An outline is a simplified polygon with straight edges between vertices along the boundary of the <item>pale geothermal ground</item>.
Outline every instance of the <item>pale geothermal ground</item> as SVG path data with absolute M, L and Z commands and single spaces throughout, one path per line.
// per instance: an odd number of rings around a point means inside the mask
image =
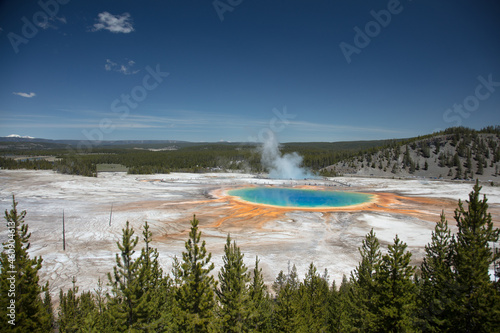
M 262 179 L 250 174 L 223 173 L 205 174 L 129 175 L 122 173 L 100 173 L 98 179 L 58 174 L 51 171 L 11 171 L 1 170 L 0 175 L 0 206 L 2 212 L 11 208 L 12 194 L 15 194 L 19 210 L 27 210 L 26 220 L 31 232 L 31 256 L 43 256 L 42 282 L 49 281 L 52 295 L 56 297 L 60 288 L 69 289 L 74 275 L 81 290 L 95 290 L 98 278 L 107 283 L 106 273 L 111 271 L 115 264 L 116 242 L 121 239 L 122 229 L 128 220 L 142 240 L 142 227 L 145 220 L 150 224 L 154 239 L 153 246 L 158 248 L 164 270 L 170 274 L 173 256 L 181 257 L 193 213 L 200 221 L 202 236 L 216 266 L 215 276 L 221 267 L 224 245 L 228 232 L 245 254 L 245 261 L 250 270 L 254 267 L 255 257 L 259 257 L 266 281 L 270 286 L 281 269 L 287 271 L 289 262 L 295 264 L 302 280 L 309 264 L 313 262 L 321 273 L 327 267 L 330 278 L 338 283 L 356 267 L 360 258 L 358 250 L 365 235 L 373 228 L 381 243 L 384 252 L 397 233 L 413 254 L 414 265 L 421 262 L 425 246 L 431 239 L 431 233 L 443 208 L 451 226 L 455 223 L 453 213 L 459 199 L 466 200 L 474 184 L 438 181 L 381 179 L 369 178 L 333 178 L 329 180 L 290 181 Z M 224 191 L 237 187 L 254 185 L 293 186 L 315 186 L 332 190 L 349 190 L 376 194 L 376 202 L 359 208 L 314 211 L 274 208 L 241 203 L 226 195 Z M 500 228 L 500 188 L 484 184 L 482 193 L 487 195 L 495 226 Z M 62 222 L 63 208 L 66 222 L 66 252 L 62 248 Z M 0 227 L 0 241 L 6 241 L 6 228 L 3 222 Z M 112 219 L 110 227 L 110 211 L 113 204 Z M 337 182 L 351 184 L 346 188 Z M 139 241 L 138 254 L 143 244 Z

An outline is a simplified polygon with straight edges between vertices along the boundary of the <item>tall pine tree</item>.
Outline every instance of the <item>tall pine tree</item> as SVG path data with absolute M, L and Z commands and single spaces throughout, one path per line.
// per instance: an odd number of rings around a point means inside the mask
M 228 234 L 225 247 L 224 246 L 223 266 L 219 274 L 219 286 L 216 291 L 219 306 L 220 328 L 225 332 L 242 332 L 248 330 L 249 322 L 248 322 L 250 306 L 250 299 L 247 286 L 249 279 L 247 272 L 247 268 L 243 262 L 243 255 L 240 251 L 235 242 L 231 243 L 230 235 Z
M 140 265 L 138 272 L 139 284 L 141 289 L 138 291 L 140 300 L 137 306 L 138 317 L 142 320 L 135 326 L 143 332 L 161 330 L 166 330 L 173 327 L 173 323 L 171 310 L 172 302 L 171 282 L 168 276 L 163 277 L 163 271 L 158 260 L 159 253 L 157 249 L 151 246 L 152 238 L 152 234 L 147 220 L 144 225 L 142 234 L 145 247 L 141 248 Z
M 326 331 L 328 322 L 327 317 L 327 307 L 329 299 L 329 291 L 328 282 L 322 277 L 321 277 L 313 263 L 311 263 L 307 272 L 304 280 L 301 284 L 298 291 L 299 305 L 297 327 L 299 331 L 319 332 Z
M 351 315 L 347 317 L 351 326 L 367 332 L 376 330 L 378 319 L 378 308 L 376 307 L 374 295 L 377 293 L 376 278 L 376 271 L 380 264 L 382 256 L 380 250 L 380 244 L 372 228 L 371 230 L 365 237 L 359 250 L 361 257 L 361 261 L 351 274 L 352 287 L 349 293 L 348 302 L 348 310 Z
M 410 264 L 412 254 L 406 251 L 407 245 L 396 236 L 394 240 L 394 244 L 388 246 L 388 253 L 383 256 L 381 261 L 377 268 L 376 279 L 376 283 L 377 289 L 375 297 L 376 305 L 378 309 L 378 330 L 385 332 L 407 332 L 414 331 L 414 327 L 416 322 L 416 287 L 413 281 L 415 269 Z
M 42 296 L 48 285 L 44 288 L 40 287 L 38 273 L 42 266 L 42 257 L 36 257 L 31 259 L 28 253 L 30 246 L 29 240 L 31 235 L 28 231 L 28 226 L 25 222 L 26 211 L 17 212 L 17 204 L 13 195 L 12 200 L 12 209 L 5 212 L 5 218 L 8 231 L 7 241 L 3 243 L 3 251 L 0 256 L 0 331 L 27 332 L 46 332 L 51 330 L 53 320 L 50 305 L 43 301 Z
M 465 210 L 463 203 L 459 199 L 458 208 L 454 211 L 458 229 L 454 242 L 453 263 L 455 278 L 457 286 L 453 316 L 455 330 L 466 332 L 489 332 L 500 326 L 500 299 L 489 275 L 489 268 L 498 257 L 498 253 L 494 253 L 487 242 L 498 242 L 500 230 L 493 227 L 491 215 L 488 211 L 487 197 L 480 198 L 480 188 L 477 180 L 473 190 L 469 195 L 468 206 Z
M 249 325 L 252 331 L 257 332 L 268 332 L 271 327 L 271 320 L 272 310 L 270 297 L 265 284 L 262 270 L 259 266 L 259 260 L 256 256 L 255 266 L 252 272 L 251 282 L 249 286 L 250 308 Z
M 185 243 L 185 247 L 186 251 L 182 253 L 182 262 L 180 266 L 180 273 L 181 285 L 178 290 L 176 299 L 180 310 L 180 325 L 179 329 L 184 332 L 207 332 L 214 317 L 215 300 L 214 295 L 215 282 L 213 276 L 209 274 L 214 268 L 214 264 L 210 262 L 211 258 L 211 253 L 207 253 L 205 241 L 201 242 L 201 233 L 198 229 L 199 221 L 193 216 L 189 238 Z
M 284 274 L 281 270 L 273 285 L 273 289 L 277 292 L 275 303 L 273 317 L 273 327 L 280 332 L 292 332 L 297 330 L 297 314 L 299 310 L 299 300 L 298 291 L 300 283 L 298 279 L 297 270 L 294 264 L 290 270 L 290 262 L 289 265 L 289 270 L 288 274 Z
M 112 287 L 111 294 L 108 294 L 108 305 L 110 318 L 116 330 L 125 330 L 130 329 L 144 319 L 142 311 L 140 311 L 141 299 L 143 294 L 140 276 L 141 258 L 134 259 L 135 248 L 138 242 L 138 237 L 134 237 L 134 230 L 130 226 L 127 220 L 126 226 L 122 231 L 122 242 L 116 242 L 121 254 L 116 254 L 116 265 L 113 270 L 113 275 L 108 272 L 108 278 L 110 286 Z
M 422 327 L 425 331 L 434 332 L 440 332 L 449 330 L 451 328 L 450 315 L 452 304 L 454 297 L 454 286 L 455 286 L 452 268 L 452 237 L 443 211 L 440 220 L 436 225 L 432 237 L 431 243 L 425 246 L 426 255 L 421 266 L 421 275 L 419 281 L 419 306 L 422 322 Z

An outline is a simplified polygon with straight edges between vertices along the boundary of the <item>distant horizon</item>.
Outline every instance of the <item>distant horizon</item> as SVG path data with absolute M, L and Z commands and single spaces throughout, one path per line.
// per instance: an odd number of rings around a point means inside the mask
M 109 142 L 132 141 L 173 141 L 177 142 L 200 143 L 255 143 L 260 144 L 264 141 L 233 141 L 225 140 L 209 141 L 187 140 L 181 140 L 173 138 L 154 139 L 144 138 L 133 138 L 110 140 L 87 140 L 83 139 L 61 138 L 34 137 L 27 135 L 21 135 L 13 133 L 5 136 L 0 136 L 2 138 L 14 138 L 35 140 L 39 139 L 43 140 L 58 141 L 92 142 Z M 456 126 L 452 126 L 441 130 L 430 133 L 423 133 L 413 136 L 393 137 L 370 139 L 348 140 L 324 141 L 278 141 L 282 144 L 287 143 L 311 143 L 318 142 L 333 143 L 342 142 L 365 141 L 402 140 L 421 136 L 430 135 Z M 467 128 L 477 131 L 487 128 L 489 126 L 500 126 L 500 124 L 495 124 L 486 126 L 475 128 L 464 126 L 461 126 Z

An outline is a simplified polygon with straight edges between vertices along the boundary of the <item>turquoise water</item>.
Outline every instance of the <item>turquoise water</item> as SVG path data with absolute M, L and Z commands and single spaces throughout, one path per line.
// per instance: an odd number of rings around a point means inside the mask
M 331 207 L 341 207 L 355 205 L 370 201 L 371 195 L 362 193 L 334 191 L 286 188 L 254 187 L 227 191 L 230 196 L 237 196 L 246 201 L 262 204 L 284 207 L 318 208 Z

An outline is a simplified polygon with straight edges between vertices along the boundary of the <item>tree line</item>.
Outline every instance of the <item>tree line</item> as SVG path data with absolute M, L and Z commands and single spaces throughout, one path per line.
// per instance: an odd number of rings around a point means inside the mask
M 358 161 L 363 165 L 392 171 L 396 173 L 401 169 L 405 169 L 412 173 L 421 168 L 425 169 L 428 165 L 421 165 L 410 156 L 409 147 L 427 161 L 432 152 L 439 158 L 439 167 L 456 168 L 455 175 L 459 178 L 482 173 L 488 162 L 492 165 L 500 161 L 500 126 L 491 126 L 478 131 L 463 127 L 454 127 L 440 132 L 408 139 L 347 142 L 284 143 L 281 148 L 282 153 L 296 152 L 303 157 L 303 166 L 325 176 L 336 176 L 335 170 L 324 168 L 340 163 L 354 167 L 354 161 Z M 202 143 L 176 147 L 172 150 L 157 151 L 120 147 L 96 147 L 91 150 L 82 149 L 78 154 L 74 150 L 12 151 L 10 153 L 33 156 L 48 154 L 58 157 L 54 162 L 30 159 L 18 160 L 0 156 L 0 168 L 11 169 L 51 169 L 63 173 L 86 176 L 97 176 L 96 164 L 120 164 L 126 166 L 130 174 L 147 174 L 177 172 L 207 172 L 233 170 L 240 170 L 257 173 L 266 171 L 261 163 L 261 159 L 257 144 L 243 143 Z M 448 141 L 456 148 L 456 156 L 438 150 Z M 497 138 L 486 140 L 481 139 L 480 134 L 489 134 Z M 398 162 L 403 155 L 402 163 Z
M 304 278 L 300 280 L 295 266 L 279 273 L 270 290 L 265 284 L 258 257 L 251 271 L 243 262 L 244 254 L 228 234 L 224 249 L 223 264 L 214 280 L 214 265 L 202 239 L 198 219 L 194 216 L 182 256 L 174 259 L 172 273 L 164 272 L 158 260 L 159 253 L 151 244 L 152 234 L 146 221 L 142 229 L 143 247 L 135 254 L 139 239 L 128 222 L 122 230 L 122 238 L 117 244 L 116 265 L 107 276 L 108 292 L 103 288 L 104 282 L 99 280 L 94 291 L 79 291 L 74 277 L 72 289 L 60 291 L 58 308 L 54 313 L 47 285 L 40 285 L 38 273 L 42 266 L 42 257 L 29 258 L 30 234 L 24 220 L 26 212 L 18 212 L 15 198 L 10 211 L 5 210 L 5 217 L 10 236 L 0 257 L 0 331 L 25 332 L 312 332 L 497 332 L 500 325 L 500 268 L 497 263 L 500 253 L 490 248 L 490 242 L 498 242 L 500 231 L 494 228 L 486 197 L 480 198 L 480 186 L 476 183 L 465 204 L 459 200 L 454 216 L 459 231 L 451 233 L 444 212 L 436 225 L 430 243 L 426 245 L 423 263 L 417 267 L 411 265 L 412 254 L 407 250 L 407 245 L 396 235 L 393 243 L 383 252 L 373 229 L 366 235 L 359 249 L 361 260 L 349 277 L 345 276 L 339 287 L 329 282 L 327 270 L 321 274 L 312 262 Z M 488 273 L 492 264 L 496 275 L 494 281 Z

